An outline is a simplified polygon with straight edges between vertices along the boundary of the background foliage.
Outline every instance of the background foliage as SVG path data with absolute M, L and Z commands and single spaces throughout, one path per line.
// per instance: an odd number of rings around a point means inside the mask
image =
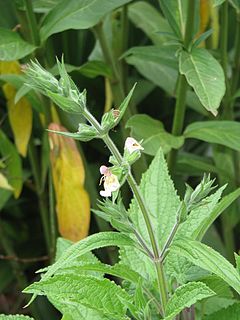
M 227 195 L 237 189 L 240 183 L 239 157 L 240 145 L 239 102 L 240 40 L 240 4 L 238 0 L 220 1 L 215 0 L 177 1 L 172 0 L 144 1 L 116 0 L 112 1 L 46 0 L 0 0 L 1 19 L 0 24 L 0 79 L 1 83 L 0 102 L 0 259 L 0 311 L 5 314 L 26 312 L 38 319 L 59 319 L 58 313 L 44 298 L 34 301 L 32 305 L 23 311 L 22 307 L 28 299 L 20 291 L 36 279 L 35 270 L 47 265 L 54 260 L 56 240 L 59 234 L 74 242 L 95 232 L 112 230 L 109 224 L 97 216 L 92 215 L 90 224 L 90 205 L 95 210 L 99 192 L 99 166 L 107 162 L 108 152 L 101 140 L 94 140 L 85 144 L 46 132 L 46 128 L 63 131 L 77 132 L 79 123 L 85 128 L 85 120 L 77 114 L 64 112 L 56 107 L 50 100 L 26 86 L 26 77 L 22 71 L 30 60 L 35 58 L 54 75 L 59 76 L 55 55 L 60 61 L 63 55 L 67 70 L 81 91 L 87 89 L 88 108 L 98 119 L 113 107 L 118 109 L 133 84 L 138 82 L 133 97 L 120 124 L 110 134 L 118 146 L 122 148 L 126 136 L 130 135 L 139 140 L 143 139 L 144 155 L 132 168 L 137 182 L 161 147 L 166 157 L 170 173 L 180 197 L 184 195 L 186 182 L 195 188 L 204 172 L 210 172 L 220 186 L 228 184 L 222 192 Z M 228 208 L 208 231 L 196 230 L 196 237 L 218 251 L 234 264 L 234 254 L 239 248 L 239 204 L 238 199 Z M 97 256 L 104 262 L 112 263 L 117 261 L 117 251 L 113 249 L 97 250 Z M 172 200 L 167 199 L 165 205 L 162 195 L 166 190 L 159 192 L 160 205 L 173 206 L 172 212 L 176 210 L 178 201 L 169 182 L 168 188 Z M 163 243 L 174 218 L 174 214 L 159 233 L 159 241 Z M 123 189 L 124 204 L 128 206 L 131 195 L 127 187 Z M 156 166 L 152 179 L 166 181 Z M 178 241 L 173 250 L 184 255 L 182 243 Z M 226 318 L 240 306 L 234 306 L 220 316 Z M 118 301 L 120 313 L 124 311 L 122 300 L 130 298 L 122 293 L 123 297 Z M 229 295 L 224 294 L 223 306 L 228 306 Z M 212 222 L 225 208 L 224 203 L 212 219 Z M 134 213 L 134 202 L 130 210 L 136 223 L 138 218 Z M 171 269 L 171 259 L 169 258 L 169 273 L 173 275 L 176 270 Z M 216 319 L 210 314 L 218 311 L 213 309 L 205 319 Z M 210 292 L 202 284 L 204 293 L 210 296 Z M 64 281 L 64 275 L 59 275 L 59 281 Z M 237 192 L 230 202 L 238 197 Z M 217 193 L 215 202 L 221 197 Z M 50 80 L 46 78 L 46 87 Z M 51 82 L 53 90 L 56 84 Z

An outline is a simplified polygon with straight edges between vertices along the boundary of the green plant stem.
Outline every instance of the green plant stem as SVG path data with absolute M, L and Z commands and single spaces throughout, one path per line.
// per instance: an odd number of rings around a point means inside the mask
M 48 210 L 46 206 L 46 200 L 44 194 L 42 190 L 41 183 L 40 170 L 37 156 L 34 144 L 32 140 L 30 140 L 29 147 L 29 158 L 32 169 L 32 171 L 36 188 L 39 205 L 40 214 L 42 222 L 44 235 L 49 255 L 51 252 L 51 244 L 49 228 L 48 214 Z
M 184 123 L 186 107 L 186 100 L 188 84 L 184 75 L 179 75 L 177 83 L 177 94 L 175 107 L 173 123 L 172 130 L 172 134 L 177 136 L 182 134 L 183 127 Z M 187 19 L 183 45 L 185 50 L 188 50 L 190 44 L 192 39 L 192 34 L 194 26 L 195 1 L 191 0 L 188 0 L 188 4 Z M 178 151 L 176 149 L 172 149 L 168 157 L 168 165 L 170 173 L 173 173 L 175 166 L 177 158 Z
M 231 89 L 232 94 L 235 94 L 235 92 L 237 88 L 239 79 L 240 63 L 240 14 L 237 15 L 237 20 L 235 40 L 235 47 L 234 62 L 233 75 Z M 234 106 L 235 99 L 232 99 L 232 103 Z
M 124 5 L 122 9 L 121 16 L 121 54 L 122 54 L 126 51 L 128 47 L 129 29 L 128 9 L 128 5 Z M 123 88 L 125 95 L 128 91 L 128 65 L 125 60 L 126 59 L 122 59 L 120 60 L 121 74 L 121 79 Z
M 159 253 L 158 245 L 154 233 L 153 228 L 151 224 L 150 217 L 147 207 L 136 182 L 133 177 L 131 172 L 129 170 L 129 174 L 127 178 L 127 181 L 134 195 L 142 213 L 146 225 L 154 255 L 154 259 L 153 260 L 156 270 L 160 295 L 161 303 L 163 311 L 163 315 L 165 315 L 165 311 L 168 297 L 167 290 L 167 286 L 163 266 Z M 88 122 L 92 124 L 96 129 L 106 145 L 110 151 L 117 161 L 119 165 L 122 165 L 123 160 L 122 156 L 114 143 L 108 134 L 104 133 L 100 125 L 94 117 L 86 110 L 84 110 L 83 113 Z
M 222 6 L 221 25 L 221 45 L 220 49 L 221 57 L 221 62 L 225 77 L 226 91 L 223 101 L 224 110 L 223 111 L 223 118 L 225 119 L 229 119 L 229 120 L 233 119 L 233 114 L 232 107 L 230 101 L 231 99 L 230 86 L 228 78 L 228 54 L 227 50 L 228 42 L 228 0 L 226 0 Z
M 119 105 L 123 100 L 125 96 L 123 87 L 121 81 L 120 72 L 119 67 L 117 61 L 114 60 L 114 57 L 107 41 L 104 32 L 102 23 L 99 23 L 99 24 L 95 26 L 93 30 L 94 30 L 96 37 L 99 41 L 105 60 L 107 64 L 111 67 L 112 73 L 112 77 L 110 80 L 110 82 L 114 98 L 116 105 Z M 127 116 L 131 115 L 129 114 L 129 110 L 127 108 L 126 115 Z
M 171 245 L 173 240 L 180 225 L 180 221 L 181 220 L 177 219 L 167 239 L 163 247 L 161 254 L 161 255 L 162 260 L 163 262 L 166 257 L 168 252 L 168 249 Z
M 231 92 L 230 83 L 228 77 L 228 0 L 226 0 L 222 6 L 221 17 L 221 44 L 220 48 L 221 60 L 221 64 L 224 72 L 226 88 L 226 92 L 223 101 L 223 111 L 221 119 L 226 120 L 234 120 L 233 108 L 233 104 L 231 100 Z M 231 223 L 228 212 L 224 212 L 221 216 L 221 221 L 223 236 L 227 254 L 228 259 L 232 262 L 234 262 L 234 257 L 233 253 L 235 250 L 234 238 L 233 231 Z M 237 163 L 238 159 L 237 152 L 221 146 L 217 146 L 217 149 L 231 156 L 233 165 L 235 168 L 239 166 Z M 219 173 L 219 181 L 223 184 L 227 182 L 223 176 Z M 232 186 L 230 186 L 232 190 L 235 189 L 235 185 L 234 181 Z M 236 169 L 236 174 L 238 174 L 238 169 Z
M 34 45 L 39 46 L 40 44 L 40 37 L 39 35 L 37 23 L 35 15 L 33 11 L 32 2 L 32 0 L 24 0 L 24 4 L 25 3 L 27 17 L 30 28 L 29 28 L 31 36 L 32 42 Z
M 119 61 L 115 60 L 112 52 L 106 39 L 102 23 L 99 23 L 93 30 L 96 37 L 99 41 L 106 63 L 111 67 L 112 72 L 112 76 L 110 80 L 111 89 L 113 94 L 115 104 L 118 106 L 121 104 L 125 97 L 124 84 L 127 79 L 123 80 L 123 75 L 124 73 L 122 69 L 122 76 L 119 66 Z M 133 170 L 136 178 L 139 180 L 142 172 L 146 171 L 147 167 L 147 163 L 144 154 L 139 161 L 133 165 Z M 127 109 L 120 124 L 121 134 L 123 140 L 127 138 L 125 129 L 125 125 L 127 121 L 132 115 L 130 108 Z M 127 17 L 126 18 L 127 9 L 123 9 L 125 10 L 123 14 L 124 18 L 122 19 L 125 21 L 123 27 L 124 31 L 128 27 L 126 23 Z M 127 47 L 127 41 L 122 36 L 122 41 L 125 41 L 122 45 L 122 49 Z
M 177 97 L 175 107 L 174 117 L 173 121 L 172 134 L 176 136 L 177 136 L 181 135 L 183 128 L 186 106 L 186 101 L 187 89 L 188 85 L 184 75 L 179 75 L 177 90 Z M 168 163 L 169 173 L 173 173 L 177 158 L 178 150 L 176 149 L 172 149 L 169 154 L 168 159 Z

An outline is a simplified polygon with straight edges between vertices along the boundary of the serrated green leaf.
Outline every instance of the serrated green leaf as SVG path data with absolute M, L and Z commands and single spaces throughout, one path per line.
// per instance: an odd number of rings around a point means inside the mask
M 179 65 L 179 69 L 181 74 L 185 75 L 188 82 L 193 88 L 199 99 L 205 108 L 216 116 L 217 114 L 217 109 L 219 108 L 221 100 L 225 93 L 225 80 L 223 71 L 221 66 L 218 62 L 206 49 L 200 48 L 193 48 L 193 50 L 189 53 L 183 50 L 180 55 Z
M 32 318 L 27 316 L 21 315 L 6 315 L 0 314 L 0 320 L 35 320 Z
M 69 265 L 72 261 L 76 261 L 76 259 L 93 250 L 99 248 L 110 246 L 135 246 L 134 241 L 125 235 L 115 232 L 102 232 L 100 233 L 94 234 L 74 244 L 67 249 L 63 253 L 59 258 L 53 265 L 49 267 L 48 271 L 42 276 L 42 280 L 48 279 L 50 277 L 56 272 L 60 269 L 65 267 Z
M 62 1 L 49 12 L 46 16 L 42 24 L 40 31 L 40 33 L 42 40 L 46 40 L 50 35 L 66 30 L 71 29 L 87 29 L 92 27 L 98 23 L 102 18 L 113 10 L 131 1 L 132 0 L 115 0 L 110 2 L 107 0 L 67 0 Z
M 184 257 L 194 264 L 216 275 L 222 279 L 226 282 L 240 294 L 240 276 L 235 268 L 226 259 L 213 249 L 204 244 L 197 241 L 185 238 L 180 239 L 174 242 L 170 250 L 173 254 L 179 255 Z
M 9 29 L 0 28 L 0 60 L 7 61 L 17 60 L 22 58 L 26 56 L 32 52 L 36 49 L 36 47 L 29 43 L 23 40 L 20 36 L 16 31 L 8 30 Z
M 129 5 L 128 12 L 129 17 L 132 22 L 139 28 L 143 30 L 152 41 L 153 43 L 158 44 L 162 44 L 168 38 L 163 34 L 159 34 L 156 32 L 160 31 L 163 33 L 170 33 L 171 29 L 168 24 L 166 20 L 162 16 L 159 11 L 154 8 L 150 3 L 142 1 L 138 1 L 133 4 Z
M 155 155 L 161 146 L 164 153 L 168 153 L 172 148 L 177 149 L 181 147 L 184 142 L 184 138 L 180 136 L 174 136 L 166 131 L 163 126 L 162 122 L 152 118 L 150 116 L 143 114 L 139 114 L 131 117 L 127 122 L 126 127 L 131 129 L 131 135 L 139 141 L 144 140 L 141 144 L 144 148 L 143 152 L 150 155 Z
M 222 309 L 217 312 L 203 318 L 205 319 L 202 320 L 240 320 L 240 303 L 236 303 L 232 305 L 225 309 Z
M 193 138 L 197 139 L 211 143 L 214 143 L 226 146 L 236 151 L 240 151 L 240 123 L 236 121 L 207 121 L 203 122 L 196 122 L 188 125 L 183 135 L 187 138 Z
M 171 320 L 185 308 L 188 307 L 188 308 L 192 305 L 201 300 L 212 296 L 216 293 L 210 289 L 207 285 L 201 282 L 190 282 L 186 284 L 176 289 L 176 290 L 169 300 L 167 304 L 166 311 L 166 316 L 163 320 Z
M 140 185 L 140 190 L 150 213 L 150 218 L 157 241 L 160 247 L 162 247 L 166 240 L 176 220 L 176 214 L 180 201 L 177 195 L 172 181 L 169 175 L 166 162 L 161 148 L 156 155 L 149 168 L 143 175 Z M 127 249 L 121 250 L 121 261 L 125 264 L 129 265 L 132 269 L 143 275 L 147 279 L 152 277 L 154 280 L 155 272 L 151 260 L 138 251 L 130 250 Z M 130 205 L 129 214 L 139 232 L 150 246 L 149 237 L 144 220 L 135 198 Z
M 131 302 L 132 299 L 130 295 L 123 290 L 120 286 L 118 286 L 108 279 L 98 279 L 94 277 L 83 275 L 75 275 L 71 274 L 69 275 L 55 275 L 54 277 L 34 283 L 24 290 L 25 293 L 31 293 L 41 295 L 47 295 L 51 301 L 56 301 L 57 305 L 61 301 L 66 305 L 72 302 L 79 303 L 79 307 L 83 305 L 92 309 L 102 312 L 107 315 L 122 316 L 126 314 L 126 307 L 123 301 L 127 301 Z

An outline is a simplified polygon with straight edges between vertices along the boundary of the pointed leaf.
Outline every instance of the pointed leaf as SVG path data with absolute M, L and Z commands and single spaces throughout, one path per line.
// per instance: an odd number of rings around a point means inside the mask
M 86 1 L 82 0 L 64 0 L 56 6 L 48 13 L 43 22 L 40 32 L 42 40 L 46 40 L 50 35 L 66 30 L 71 29 L 88 29 L 92 27 L 98 23 L 102 18 L 113 10 L 131 1 L 132 0 L 116 0 L 109 2 L 109 0 L 90 0 Z
M 226 282 L 240 294 L 240 276 L 235 268 L 226 259 L 213 249 L 204 244 L 197 241 L 184 238 L 182 238 L 176 241 L 175 241 L 170 250 L 173 254 L 179 255 L 185 257 L 191 262 L 200 267 L 216 275 L 221 278 Z
M 188 82 L 193 88 L 199 99 L 205 108 L 209 111 L 213 113 L 213 115 L 217 115 L 217 109 L 219 108 L 221 100 L 225 93 L 225 85 L 224 74 L 222 68 L 218 62 L 206 49 L 200 48 L 195 48 L 189 53 L 183 50 L 180 55 L 180 66 L 179 64 L 180 73 L 185 75 Z
M 163 320 L 170 320 L 172 319 L 184 309 L 190 307 L 198 301 L 212 296 L 216 293 L 210 289 L 207 285 L 201 282 L 189 282 L 187 284 L 177 288 L 176 290 L 169 300 L 167 304 L 166 311 L 166 316 Z
M 0 28 L 0 60 L 7 61 L 17 60 L 22 58 L 26 56 L 32 52 L 36 49 L 36 47 L 29 43 L 23 40 L 17 32 L 10 30 L 2 28 Z
M 205 319 L 202 320 L 240 320 L 240 303 L 236 303 L 224 309 L 221 309 L 218 311 L 203 318 Z
M 236 121 L 206 121 L 202 122 L 196 122 L 188 125 L 183 135 L 187 138 L 193 138 L 212 143 L 214 143 L 226 146 L 236 151 L 240 151 L 240 123 Z
M 70 263 L 88 252 L 96 249 L 105 247 L 110 246 L 134 246 L 135 244 L 133 240 L 126 236 L 122 234 L 115 232 L 102 232 L 100 233 L 94 234 L 74 244 L 67 249 L 63 253 L 55 263 L 49 267 L 48 271 L 42 276 L 42 279 L 46 279 L 52 276 L 59 269 L 67 267 Z
M 24 290 L 25 293 L 32 293 L 40 295 L 46 295 L 53 301 L 59 302 L 59 300 L 66 304 L 73 302 L 77 303 L 79 308 L 82 304 L 83 305 L 102 312 L 105 314 L 114 316 L 125 315 L 126 309 L 126 303 L 123 302 L 132 300 L 131 296 L 124 291 L 120 286 L 118 286 L 108 279 L 98 279 L 94 277 L 83 275 L 55 275 L 54 277 L 34 283 Z

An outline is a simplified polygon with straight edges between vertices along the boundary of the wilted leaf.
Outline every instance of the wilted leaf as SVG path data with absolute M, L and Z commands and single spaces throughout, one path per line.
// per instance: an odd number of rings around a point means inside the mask
M 9 119 L 10 123 L 14 136 L 15 143 L 20 154 L 24 157 L 26 156 L 28 143 L 31 135 L 32 127 L 32 109 L 30 104 L 27 99 L 23 97 L 15 104 L 16 89 L 9 83 L 3 84 L 3 91 L 7 100 L 8 112 Z M 19 74 L 21 73 L 20 65 L 16 60 L 11 62 L 1 62 L 0 73 Z
M 85 173 L 81 157 L 78 151 L 75 141 L 71 138 L 64 137 L 51 132 L 49 132 L 50 151 L 50 155 L 53 178 L 57 204 L 56 207 L 60 234 L 65 238 L 74 241 L 79 240 L 87 236 L 90 222 L 90 206 L 89 197 L 84 187 Z M 48 129 L 58 131 L 67 132 L 65 128 L 57 124 L 50 124 Z

